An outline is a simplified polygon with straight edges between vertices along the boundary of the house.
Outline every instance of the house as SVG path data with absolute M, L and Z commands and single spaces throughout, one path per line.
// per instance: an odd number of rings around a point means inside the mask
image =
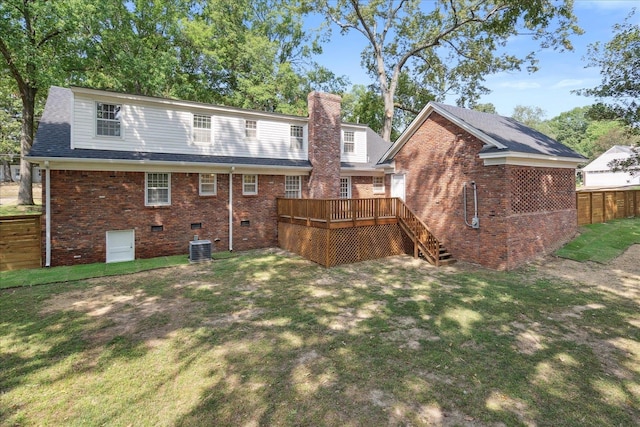
M 640 185 L 640 171 L 631 172 L 623 171 L 613 172 L 608 164 L 614 160 L 624 160 L 629 158 L 636 153 L 632 146 L 621 146 L 617 145 L 612 147 L 582 169 L 583 183 L 585 187 L 618 187 L 634 185 Z
M 278 219 L 276 197 L 319 199 L 399 197 L 457 259 L 497 269 L 510 269 L 556 248 L 575 235 L 577 228 L 574 172 L 583 157 L 546 136 L 511 119 L 430 102 L 394 144 L 387 143 L 365 125 L 340 122 L 340 96 L 315 92 L 308 95 L 308 118 L 175 100 L 80 88 L 51 88 L 29 160 L 44 170 L 43 203 L 46 209 L 45 252 L 46 266 L 121 260 L 187 253 L 190 240 L 203 239 L 213 241 L 213 251 L 244 250 L 278 245 Z
M 551 252 L 573 237 L 577 230 L 575 184 L 575 167 L 585 159 L 576 152 L 546 136 L 512 119 L 499 116 L 431 102 L 421 112 L 380 160 L 380 165 L 388 165 L 393 171 L 391 177 L 391 195 L 403 197 L 411 210 L 427 224 L 431 231 L 447 248 L 454 258 L 498 269 L 512 269 L 540 255 Z
M 76 87 L 71 88 L 51 87 L 29 159 L 43 170 L 43 203 L 46 209 L 44 256 L 46 266 L 116 261 L 186 253 L 193 238 L 213 241 L 213 251 L 242 250 L 277 246 L 276 197 L 334 198 L 343 197 L 385 197 L 388 192 L 384 169 L 376 166 L 377 159 L 390 146 L 365 125 L 340 122 L 340 97 L 316 92 L 309 94 L 309 117 L 300 117 L 176 100 L 134 95 Z

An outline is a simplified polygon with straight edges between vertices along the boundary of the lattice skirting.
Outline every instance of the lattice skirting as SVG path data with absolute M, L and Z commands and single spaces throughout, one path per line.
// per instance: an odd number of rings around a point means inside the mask
M 397 224 L 378 225 L 336 229 L 325 229 L 280 222 L 278 226 L 278 236 L 279 246 L 284 249 L 293 252 L 322 265 L 328 267 L 407 253 L 408 246 L 404 234 Z

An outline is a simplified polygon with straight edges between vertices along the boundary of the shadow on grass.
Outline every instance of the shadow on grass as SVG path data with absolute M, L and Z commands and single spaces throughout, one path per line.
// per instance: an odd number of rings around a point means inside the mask
M 484 271 L 443 273 L 404 257 L 330 269 L 270 252 L 256 252 L 191 268 L 111 283 L 115 296 L 104 304 L 92 306 L 91 293 L 106 283 L 56 285 L 57 289 L 18 289 L 1 294 L 0 325 L 8 350 L 2 352 L 1 390 L 8 405 L 0 413 L 0 421 L 13 422 L 21 416 L 34 423 L 33 403 L 17 406 L 21 393 L 37 380 L 44 398 L 52 383 L 64 384 L 70 395 L 55 404 L 76 423 L 96 424 L 167 423 L 178 425 L 373 425 L 400 424 L 633 425 L 639 420 L 640 388 L 640 336 L 637 304 L 614 295 L 583 289 L 551 279 L 533 277 L 526 271 L 502 273 Z M 43 309 L 62 293 L 84 291 L 87 309 L 83 312 L 59 310 L 43 314 Z M 94 410 L 84 403 L 76 390 L 105 399 Z M 61 420 L 48 412 L 41 421 L 53 424 Z M 118 320 L 128 314 L 129 325 Z

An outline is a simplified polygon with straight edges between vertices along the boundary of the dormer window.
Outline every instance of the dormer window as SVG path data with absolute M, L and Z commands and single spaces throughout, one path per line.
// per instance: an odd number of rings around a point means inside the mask
M 211 143 L 211 117 L 209 116 L 193 114 L 193 141 L 196 143 Z
M 354 153 L 355 151 L 355 139 L 354 132 L 352 131 L 346 131 L 344 132 L 343 141 L 343 152 L 346 153 Z
M 295 151 L 299 151 L 303 149 L 303 127 L 298 125 L 291 125 L 291 132 L 290 130 L 291 140 L 290 138 L 291 149 Z
M 96 105 L 96 135 L 101 136 L 108 136 L 121 137 L 121 113 L 122 105 L 98 102 Z
M 257 137 L 257 121 L 255 120 L 246 120 L 245 123 L 245 137 L 249 139 L 256 139 Z

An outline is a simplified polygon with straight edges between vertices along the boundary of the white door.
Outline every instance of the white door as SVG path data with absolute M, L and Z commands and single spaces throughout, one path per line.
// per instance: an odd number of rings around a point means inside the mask
M 397 197 L 405 201 L 405 174 L 395 174 L 391 176 L 391 197 Z
M 135 235 L 134 230 L 120 230 L 116 231 L 106 231 L 106 262 L 109 263 L 113 262 L 130 261 L 135 259 Z
M 350 199 L 352 197 L 351 188 L 351 177 L 341 177 L 340 180 L 340 198 L 346 199 Z

